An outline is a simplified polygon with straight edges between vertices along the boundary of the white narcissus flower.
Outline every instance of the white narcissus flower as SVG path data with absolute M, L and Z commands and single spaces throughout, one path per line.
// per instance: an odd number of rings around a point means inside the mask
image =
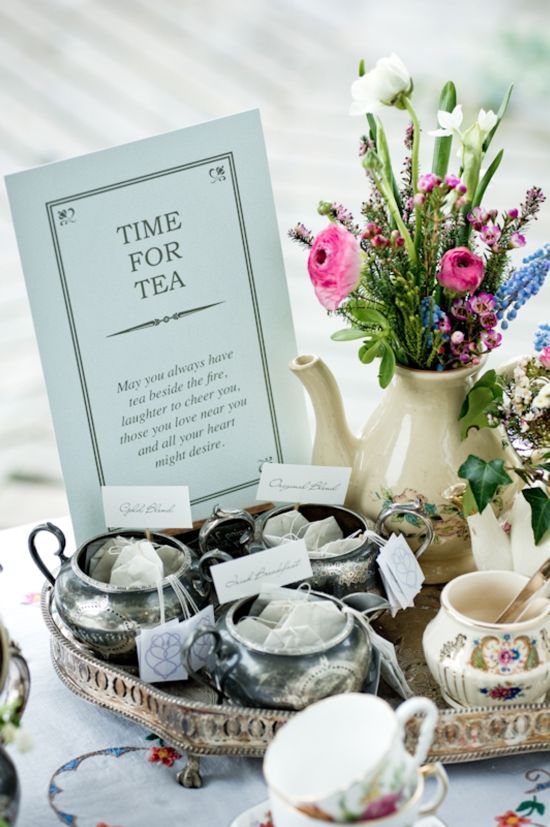
M 432 130 L 428 134 L 435 137 L 450 137 L 453 135 L 460 137 L 460 129 L 463 119 L 462 105 L 458 104 L 454 108 L 452 112 L 448 112 L 440 109 L 437 114 L 438 122 L 441 128 L 436 130 Z
M 477 120 L 477 124 L 482 132 L 488 134 L 493 129 L 496 124 L 498 119 L 496 114 L 491 110 L 487 111 L 480 109 Z
M 355 81 L 351 87 L 351 94 L 353 99 L 350 109 L 350 115 L 362 115 L 378 111 L 383 105 L 390 106 L 394 105 L 399 97 L 403 95 L 408 96 L 412 91 L 413 83 L 407 68 L 396 54 L 392 53 L 389 57 L 379 59 L 373 69 Z
M 550 382 L 547 382 L 541 389 L 533 400 L 532 405 L 539 409 L 545 409 L 550 407 Z

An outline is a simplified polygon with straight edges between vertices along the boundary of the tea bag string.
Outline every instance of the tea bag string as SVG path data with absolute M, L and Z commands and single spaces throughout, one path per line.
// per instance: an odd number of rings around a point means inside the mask
M 298 528 L 298 534 L 294 530 L 294 526 L 298 518 L 302 516 L 300 512 L 297 509 L 295 515 L 293 518 L 288 531 L 286 534 L 282 535 L 281 539 L 288 541 L 292 541 L 300 539 L 300 533 L 301 529 L 303 534 L 306 526 L 302 526 Z

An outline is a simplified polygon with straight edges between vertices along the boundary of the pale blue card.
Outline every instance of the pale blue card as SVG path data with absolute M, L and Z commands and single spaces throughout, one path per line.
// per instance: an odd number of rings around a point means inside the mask
M 253 505 L 262 462 L 308 462 L 310 444 L 302 391 L 286 367 L 295 354 L 295 342 L 259 112 L 253 111 L 8 176 L 6 180 L 42 360 L 75 531 L 79 542 L 105 529 L 100 485 L 189 485 L 194 520 L 206 517 L 217 502 L 229 507 Z

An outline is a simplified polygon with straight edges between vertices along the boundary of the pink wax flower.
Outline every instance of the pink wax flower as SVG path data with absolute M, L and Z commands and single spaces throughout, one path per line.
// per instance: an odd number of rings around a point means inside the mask
M 308 260 L 308 272 L 317 297 L 321 304 L 328 310 L 335 310 L 338 306 L 358 284 L 360 276 L 361 261 L 359 245 L 354 235 L 340 225 L 332 224 L 318 234 L 313 243 Z
M 426 193 L 432 192 L 434 188 L 438 186 L 441 182 L 440 178 L 434 174 L 432 172 L 420 175 L 418 179 L 418 191 Z
M 513 220 L 517 219 L 519 215 L 519 210 L 516 208 L 512 208 L 507 211 L 507 213 L 508 217 Z
M 526 239 L 524 235 L 517 231 L 513 232 L 510 238 L 510 243 L 511 247 L 516 248 L 523 247 L 526 243 Z
M 453 174 L 447 174 L 444 179 L 444 183 L 451 189 L 455 189 L 457 187 L 462 183 L 460 178 Z
M 447 315 L 443 314 L 439 320 L 437 324 L 438 329 L 443 333 L 446 334 L 450 333 L 451 329 L 451 324 L 449 319 Z
M 418 193 L 414 195 L 413 200 L 413 204 L 416 208 L 416 206 L 421 206 L 425 203 L 426 197 L 424 193 Z
M 457 293 L 474 292 L 480 285 L 484 276 L 484 261 L 465 247 L 458 247 L 447 251 L 442 257 L 437 278 L 441 285 Z
M 480 233 L 481 238 L 487 245 L 492 246 L 496 245 L 501 235 L 501 231 L 499 227 L 492 224 L 483 226 Z
M 371 244 L 375 247 L 386 247 L 390 245 L 390 241 L 381 234 L 376 234 L 371 240 Z
M 469 309 L 466 302 L 462 299 L 454 299 L 451 306 L 450 312 L 456 319 L 461 320 L 466 320 L 469 315 Z
M 494 312 L 490 312 L 484 313 L 480 316 L 480 323 L 483 328 L 488 330 L 494 328 L 498 323 L 498 318 Z
M 374 236 L 378 235 L 382 232 L 381 228 L 377 224 L 373 222 L 369 222 L 366 226 L 364 231 L 362 234 L 362 238 L 369 239 L 373 238 Z
M 455 346 L 460 345 L 464 342 L 465 337 L 463 332 L 457 330 L 452 333 L 450 338 L 451 340 L 451 346 Z
M 466 304 L 472 312 L 478 315 L 485 314 L 494 310 L 496 304 L 495 295 L 483 292 L 471 297 Z
M 481 340 L 488 350 L 492 350 L 500 346 L 502 339 L 502 334 L 494 330 L 482 330 L 480 336 Z
M 480 231 L 486 222 L 487 220 L 487 215 L 485 211 L 480 207 L 475 207 L 467 216 L 467 220 L 472 226 L 475 230 Z
M 542 350 L 538 355 L 538 359 L 542 366 L 549 370 L 550 370 L 550 346 L 545 346 Z

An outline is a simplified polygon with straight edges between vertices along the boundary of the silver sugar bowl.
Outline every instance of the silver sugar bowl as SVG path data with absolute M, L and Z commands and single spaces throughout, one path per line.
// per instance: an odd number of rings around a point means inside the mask
M 145 533 L 134 529 L 106 532 L 87 541 L 69 558 L 64 555 L 66 541 L 63 532 L 55 525 L 47 523 L 38 526 L 31 531 L 28 541 L 29 550 L 35 563 L 54 588 L 55 605 L 60 618 L 77 640 L 85 644 L 102 659 L 124 663 L 137 663 L 136 638 L 142 628 L 158 625 L 161 621 L 161 610 L 157 585 L 128 588 L 100 581 L 88 575 L 91 560 L 105 542 L 114 537 L 145 539 Z M 185 545 L 173 537 L 151 531 L 150 538 L 155 544 L 172 547 L 180 552 L 173 574 L 199 609 L 208 603 L 211 585 L 205 569 Z M 45 565 L 36 548 L 35 537 L 42 532 L 52 533 L 59 543 L 55 553 L 61 561 L 61 567 L 55 577 Z M 161 582 L 166 622 L 184 616 L 180 601 L 166 576 Z
M 208 645 L 206 640 L 199 643 L 202 638 L 211 638 L 206 671 L 209 680 L 219 695 L 236 704 L 254 707 L 297 710 L 330 695 L 360 691 L 367 681 L 371 662 L 372 648 L 366 629 L 351 613 L 346 615 L 344 628 L 329 641 L 322 644 L 278 653 L 245 639 L 238 630 L 238 620 L 247 616 L 255 597 L 247 597 L 232 604 L 220 615 L 215 628 L 198 628 L 183 647 L 182 657 L 190 676 L 204 685 L 203 670 L 199 674 L 192 668 L 194 647 Z M 324 595 L 318 595 L 321 599 L 334 600 Z M 339 601 L 333 600 L 337 605 L 342 606 Z

